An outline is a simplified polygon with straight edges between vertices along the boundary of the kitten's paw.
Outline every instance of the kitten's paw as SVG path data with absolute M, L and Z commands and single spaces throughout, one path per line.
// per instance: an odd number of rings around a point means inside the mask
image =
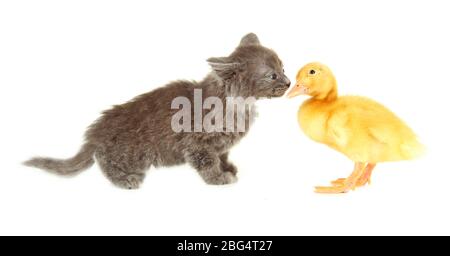
M 222 162 L 221 164 L 221 168 L 223 172 L 228 172 L 234 174 L 236 177 L 237 172 L 237 168 L 234 164 L 230 163 L 227 162 L 227 163 Z
M 129 174 L 129 175 L 119 178 L 121 179 L 116 179 L 112 182 L 116 185 L 121 188 L 127 189 L 131 190 L 138 189 L 142 183 L 145 177 L 145 175 L 143 174 Z
M 209 177 L 206 179 L 205 180 L 206 183 L 210 185 L 226 185 L 236 183 L 238 180 L 236 175 L 230 172 L 223 172 L 218 175 Z

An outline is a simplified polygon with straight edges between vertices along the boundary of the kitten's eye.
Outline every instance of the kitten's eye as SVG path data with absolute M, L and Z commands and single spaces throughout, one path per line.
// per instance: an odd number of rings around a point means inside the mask
M 283 69 L 283 73 L 285 73 L 285 69 Z
M 312 75 L 316 74 L 316 71 L 314 70 L 310 70 L 309 74 Z
M 278 78 L 277 74 L 272 74 L 271 77 L 272 80 L 276 80 Z

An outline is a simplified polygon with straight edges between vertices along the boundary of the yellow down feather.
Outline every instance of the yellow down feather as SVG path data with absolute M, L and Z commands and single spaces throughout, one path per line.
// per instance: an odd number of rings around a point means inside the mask
M 325 144 L 345 155 L 355 162 L 372 163 L 413 159 L 421 155 L 424 149 L 411 129 L 389 109 L 369 98 L 357 96 L 344 96 L 338 97 L 336 81 L 330 69 L 321 63 L 310 63 L 301 69 L 297 76 L 297 83 L 290 93 L 292 97 L 302 93 L 313 96 L 301 105 L 298 112 L 298 119 L 300 126 L 306 135 L 315 141 Z

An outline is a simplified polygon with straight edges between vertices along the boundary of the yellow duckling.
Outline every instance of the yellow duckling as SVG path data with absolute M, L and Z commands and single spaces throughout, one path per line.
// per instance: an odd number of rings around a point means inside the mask
M 319 63 L 310 63 L 303 67 L 297 74 L 297 82 L 288 94 L 289 98 L 301 95 L 308 95 L 312 97 L 302 104 L 298 112 L 298 121 L 303 132 L 314 141 L 325 144 L 342 153 L 355 162 L 354 171 L 348 178 L 333 181 L 332 186 L 322 187 L 316 187 L 316 193 L 344 193 L 369 183 L 372 172 L 378 162 L 396 161 L 412 159 L 419 156 L 423 150 L 423 146 L 419 143 L 415 134 L 402 120 L 384 106 L 368 98 L 356 96 L 346 96 L 338 97 L 336 79 L 328 67 Z

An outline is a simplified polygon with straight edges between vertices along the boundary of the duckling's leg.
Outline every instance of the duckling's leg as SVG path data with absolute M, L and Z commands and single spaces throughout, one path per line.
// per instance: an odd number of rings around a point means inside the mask
M 372 164 L 370 163 L 365 166 L 365 168 L 364 172 L 362 175 L 358 180 L 356 184 L 356 187 L 360 187 L 370 183 L 371 182 L 370 180 L 372 173 L 373 169 L 375 168 L 376 164 Z M 346 180 L 345 178 L 341 178 L 331 182 L 332 185 L 337 186 L 342 186 Z
M 365 168 L 364 172 L 360 178 L 358 180 L 356 186 L 359 187 L 366 185 L 371 183 L 371 178 L 372 172 L 376 165 L 377 164 L 373 164 L 369 163 Z
M 342 182 L 342 184 L 326 187 L 316 187 L 316 188 L 315 192 L 320 193 L 330 193 L 328 194 L 344 193 L 348 192 L 350 190 L 355 188 L 359 180 L 363 175 L 367 166 L 363 163 L 357 162 L 355 165 L 354 170 L 351 175 Z

